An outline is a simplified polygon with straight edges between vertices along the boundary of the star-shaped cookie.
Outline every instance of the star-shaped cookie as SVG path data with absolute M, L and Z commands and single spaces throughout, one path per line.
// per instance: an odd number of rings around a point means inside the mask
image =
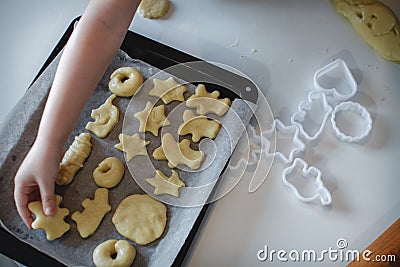
M 178 172 L 172 170 L 172 174 L 169 178 L 162 172 L 160 170 L 156 170 L 156 174 L 155 176 L 151 178 L 147 178 L 146 181 L 150 184 L 155 187 L 154 192 L 154 194 L 158 195 L 161 194 L 169 194 L 173 196 L 178 197 L 179 195 L 179 190 L 180 188 L 185 186 L 185 183 L 181 180 L 180 180 Z
M 171 77 L 166 80 L 162 80 L 154 78 L 153 81 L 154 87 L 149 91 L 149 95 L 161 98 L 164 103 L 167 104 L 175 100 L 178 101 L 184 101 L 184 97 L 183 95 L 187 90 L 186 86 L 180 85 L 178 84 L 173 77 Z
M 130 135 L 120 134 L 119 137 L 120 143 L 116 144 L 115 147 L 120 150 L 126 153 L 126 160 L 129 161 L 135 157 L 135 156 L 142 155 L 147 155 L 147 152 L 146 147 L 150 142 L 151 141 L 146 141 L 140 138 L 140 135 L 137 133 L 131 136 Z
M 134 114 L 134 117 L 140 121 L 139 133 L 140 132 L 151 132 L 154 136 L 158 136 L 158 129 L 164 126 L 170 125 L 170 122 L 165 115 L 164 109 L 164 105 L 161 105 L 154 107 L 152 103 L 151 102 L 147 102 L 145 109 L 141 111 Z

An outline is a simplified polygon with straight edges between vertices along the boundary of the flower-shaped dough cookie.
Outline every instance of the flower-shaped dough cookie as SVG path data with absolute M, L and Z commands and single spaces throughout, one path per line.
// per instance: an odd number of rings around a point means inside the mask
M 164 105 L 161 105 L 154 107 L 152 103 L 151 102 L 147 102 L 145 109 L 141 111 L 134 114 L 134 117 L 140 121 L 139 133 L 140 132 L 151 132 L 154 136 L 158 136 L 158 129 L 164 126 L 170 125 L 170 122 L 165 115 L 164 109 Z
M 146 147 L 150 142 L 151 141 L 146 141 L 140 138 L 140 135 L 137 133 L 131 136 L 130 135 L 120 134 L 119 137 L 120 143 L 116 144 L 115 147 L 120 150 L 126 153 L 126 160 L 129 161 L 135 157 L 135 156 L 142 155 L 147 155 L 147 152 Z
M 43 212 L 42 202 L 38 201 L 30 202 L 28 205 L 28 209 L 34 214 L 36 218 L 32 224 L 32 229 L 41 229 L 45 230 L 46 234 L 46 238 L 51 241 L 56 239 L 62 236 L 66 232 L 70 229 L 70 225 L 63 220 L 69 214 L 69 210 L 66 208 L 59 208 L 62 200 L 62 196 L 56 195 L 56 211 L 54 215 L 50 216 L 46 216 Z
M 158 195 L 161 194 L 169 194 L 173 196 L 178 197 L 179 195 L 179 190 L 180 188 L 185 186 L 185 183 L 181 180 L 180 180 L 178 172 L 172 170 L 172 174 L 169 178 L 162 172 L 160 170 L 156 170 L 156 174 L 155 176 L 151 178 L 147 178 L 146 181 L 150 184 L 155 187 L 154 192 L 154 194 Z
M 205 116 L 194 116 L 191 110 L 186 110 L 183 115 L 183 122 L 178 129 L 178 134 L 181 135 L 192 134 L 192 142 L 199 142 L 201 138 L 206 137 L 213 139 L 217 136 L 220 130 L 221 125 L 217 120 L 209 119 Z
M 220 95 L 219 91 L 213 91 L 212 93 L 208 93 L 204 85 L 203 84 L 199 84 L 196 89 L 195 94 L 188 98 L 186 102 L 186 106 L 192 108 L 196 108 L 196 112 L 201 115 L 204 115 L 208 113 L 213 113 L 219 116 L 224 115 L 228 110 L 231 104 L 230 98 L 218 99 Z
M 183 95 L 187 90 L 186 86 L 180 85 L 178 84 L 173 77 L 171 77 L 166 80 L 162 80 L 154 78 L 153 81 L 154 87 L 149 91 L 149 95 L 161 98 L 164 103 L 167 104 L 175 100 L 178 101 L 184 101 L 184 97 Z
M 119 115 L 119 109 L 115 106 L 112 103 L 116 96 L 115 94 L 112 94 L 101 106 L 96 109 L 92 110 L 91 117 L 96 121 L 92 122 L 87 122 L 86 129 L 92 132 L 100 138 L 105 138 L 108 134 L 114 127 L 118 123 Z

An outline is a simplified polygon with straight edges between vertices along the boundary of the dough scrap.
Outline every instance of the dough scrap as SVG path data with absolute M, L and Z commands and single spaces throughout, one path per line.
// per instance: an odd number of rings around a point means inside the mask
M 143 75 L 136 69 L 132 67 L 121 67 L 116 70 L 111 74 L 109 84 L 109 89 L 112 93 L 122 97 L 129 97 L 135 95 L 140 89 L 143 82 Z
M 159 238 L 163 234 L 167 220 L 167 209 L 165 205 L 146 194 L 144 195 L 135 194 L 123 199 L 117 208 L 113 217 L 112 221 L 119 233 L 123 236 L 141 245 L 145 245 Z
M 205 137 L 213 139 L 217 136 L 221 128 L 221 124 L 216 120 L 209 119 L 205 116 L 194 116 L 193 112 L 189 110 L 186 110 L 183 115 L 184 123 L 181 124 L 178 129 L 178 134 L 181 135 L 192 134 L 192 142 L 199 142 L 201 138 Z
M 163 16 L 168 12 L 170 4 L 168 0 L 142 0 L 138 8 L 139 10 L 140 15 L 144 17 L 144 18 L 155 19 L 161 18 Z
M 332 0 L 337 12 L 341 14 L 349 20 L 353 27 L 358 33 L 371 47 L 375 49 L 377 53 L 385 59 L 399 63 L 400 61 L 400 22 L 392 10 L 387 6 L 381 2 L 376 0 Z
M 163 156 L 168 160 L 168 164 L 170 168 L 174 168 L 179 165 L 182 164 L 194 170 L 200 168 L 201 164 L 204 160 L 205 156 L 204 152 L 200 151 L 193 150 L 190 146 L 190 142 L 188 139 L 184 139 L 179 143 L 175 141 L 174 137 L 169 133 L 165 133 L 162 138 L 162 144 L 161 148 L 156 149 L 153 153 L 153 158 L 155 152 L 157 158 L 163 158 Z
M 95 195 L 93 200 L 86 198 L 82 203 L 82 207 L 85 209 L 81 212 L 77 211 L 72 214 L 71 218 L 75 221 L 77 225 L 77 229 L 82 238 L 86 238 L 92 235 L 96 230 L 100 224 L 103 218 L 111 209 L 108 200 L 108 189 L 104 188 L 99 188 L 95 191 Z
M 171 77 L 166 80 L 161 80 L 154 78 L 153 81 L 154 87 L 149 91 L 149 95 L 161 98 L 165 105 L 175 100 L 177 101 L 181 101 L 181 102 L 185 100 L 183 95 L 187 90 L 186 86 L 180 85 L 178 84 L 173 77 Z
M 116 96 L 115 94 L 112 94 L 101 106 L 96 109 L 93 109 L 90 116 L 96 121 L 92 122 L 87 122 L 86 129 L 92 132 L 100 138 L 105 138 L 118 122 L 119 118 L 119 109 L 115 106 L 112 103 Z
M 92 136 L 88 133 L 81 133 L 80 135 L 75 137 L 74 141 L 66 152 L 60 164 L 58 176 L 55 182 L 59 185 L 67 185 L 71 183 L 77 171 L 82 167 L 86 159 L 89 155 L 91 151 L 91 147 L 92 145 L 90 141 Z
M 129 242 L 125 240 L 118 240 L 112 239 L 103 242 L 97 246 L 93 252 L 93 261 L 96 267 L 127 267 L 131 266 L 134 261 L 136 254 L 136 248 Z M 111 257 L 116 254 L 115 258 Z
M 62 236 L 66 232 L 70 229 L 70 225 L 63 220 L 69 214 L 69 210 L 66 208 L 59 208 L 62 200 L 62 196 L 56 195 L 56 213 L 52 216 L 46 216 L 43 212 L 42 202 L 38 201 L 30 202 L 28 205 L 28 209 L 35 215 L 35 219 L 32 224 L 32 229 L 43 229 L 46 233 L 46 238 L 50 241 L 54 240 Z
M 123 134 L 120 134 L 119 137 L 120 143 L 116 144 L 115 147 L 120 150 L 126 153 L 126 160 L 127 162 L 139 155 L 147 155 L 147 152 L 146 147 L 150 142 L 151 141 L 146 141 L 140 138 L 140 135 L 137 133 L 133 135 L 132 136 Z
M 134 117 L 140 121 L 139 133 L 140 132 L 151 132 L 154 136 L 158 136 L 158 131 L 161 127 L 170 125 L 170 122 L 165 115 L 164 109 L 164 105 L 161 105 L 154 107 L 152 103 L 148 101 L 144 110 L 136 113 L 135 112 Z
M 200 115 L 204 115 L 208 113 L 213 113 L 219 116 L 224 115 L 228 110 L 231 104 L 230 98 L 219 99 L 220 94 L 219 91 L 214 91 L 211 93 L 207 93 L 205 85 L 199 84 L 195 90 L 195 94 L 188 98 L 186 102 L 186 106 L 190 108 L 196 108 L 196 112 Z
M 123 162 L 119 159 L 115 157 L 108 157 L 103 160 L 94 171 L 93 173 L 93 177 L 96 184 L 101 187 L 107 188 L 111 188 L 117 185 L 121 180 L 123 176 L 125 170 Z
M 156 170 L 156 174 L 155 176 L 151 178 L 147 178 L 146 181 L 150 184 L 155 187 L 154 192 L 154 194 L 158 195 L 161 194 L 168 194 L 177 197 L 179 197 L 179 190 L 180 188 L 185 186 L 185 183 L 181 180 L 180 180 L 178 172 L 172 170 L 172 174 L 169 178 L 162 172 L 160 170 Z

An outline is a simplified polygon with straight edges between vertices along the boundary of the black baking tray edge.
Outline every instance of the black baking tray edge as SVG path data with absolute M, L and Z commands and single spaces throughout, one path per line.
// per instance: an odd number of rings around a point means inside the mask
M 204 61 L 200 59 L 175 49 L 133 32 L 128 31 L 121 46 L 121 50 L 125 51 L 130 57 L 142 60 L 160 69 L 165 69 L 174 65 L 187 62 L 200 61 Z M 258 95 L 256 87 L 251 81 L 242 77 L 222 69 L 214 65 L 206 63 L 202 64 L 202 69 L 193 69 L 189 67 L 182 74 L 182 68 L 179 68 L 180 73 L 170 73 L 184 80 L 186 75 L 191 75 L 193 71 L 196 72 L 196 77 L 204 75 L 207 81 L 215 81 L 215 84 L 223 85 L 227 90 L 222 90 L 219 86 L 214 88 L 221 91 L 221 96 L 224 97 L 234 98 L 238 96 L 253 103 L 257 103 Z M 5 255 L 27 266 L 65 266 L 53 258 L 33 248 L 29 245 L 19 240 L 0 227 L 0 252 Z M 172 266 L 181 266 L 210 204 L 204 205 L 185 242 L 175 260 Z M 47 59 L 33 80 L 31 86 L 58 54 L 62 51 L 74 29 L 74 25 L 79 21 L 80 16 L 72 20 L 72 21 Z M 207 89 L 214 90 L 212 83 L 207 83 Z

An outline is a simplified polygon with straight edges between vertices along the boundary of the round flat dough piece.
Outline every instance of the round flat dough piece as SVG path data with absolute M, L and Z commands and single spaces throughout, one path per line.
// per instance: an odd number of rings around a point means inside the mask
M 146 194 L 144 195 L 135 194 L 127 197 L 123 200 L 121 202 L 117 208 L 112 220 L 118 232 L 123 236 L 141 245 L 145 245 L 157 239 L 163 234 L 167 220 L 167 209 L 165 205 Z
M 159 18 L 163 16 L 168 12 L 169 6 L 169 0 L 142 0 L 139 6 L 139 12 L 144 18 L 155 19 Z

